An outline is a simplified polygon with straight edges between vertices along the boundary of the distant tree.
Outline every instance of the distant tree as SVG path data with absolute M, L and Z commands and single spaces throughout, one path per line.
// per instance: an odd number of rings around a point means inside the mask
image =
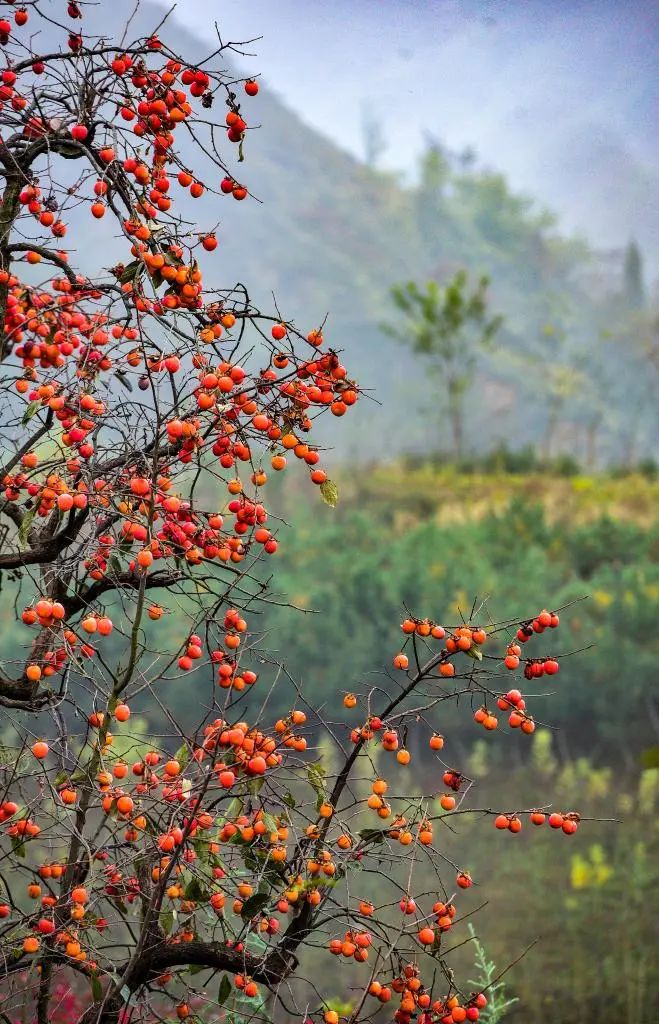
M 378 164 L 382 155 L 387 147 L 387 144 L 381 121 L 369 104 L 365 103 L 362 108 L 362 118 L 361 123 L 364 154 L 364 161 L 368 167 L 375 168 Z
M 415 195 L 415 206 L 419 233 L 424 242 L 435 251 L 442 228 L 446 226 L 447 214 L 445 203 L 446 190 L 451 178 L 451 169 L 449 160 L 441 144 L 429 135 L 426 139 L 426 148 L 419 160 L 419 182 Z
M 565 423 L 567 417 L 571 417 L 571 428 L 574 429 L 574 416 L 578 421 L 585 415 L 589 403 L 586 388 L 590 372 L 586 360 L 572 353 L 569 342 L 572 324 L 567 310 L 554 301 L 553 317 L 540 330 L 541 343 L 535 367 L 537 376 L 536 394 L 546 407 L 546 421 L 541 443 L 541 453 L 547 461 L 558 454 L 555 445 L 560 425 Z M 589 427 L 596 437 L 588 437 L 586 447 L 591 450 L 587 458 L 594 458 L 598 420 L 598 404 L 593 402 L 592 419 L 588 418 Z M 598 386 L 593 379 L 595 390 Z
M 636 242 L 632 240 L 628 245 L 625 252 L 623 273 L 624 287 L 624 295 L 626 303 L 631 309 L 641 309 L 645 304 L 645 290 L 643 276 L 643 262 L 640 250 Z
M 611 348 L 610 339 L 601 331 L 592 348 L 579 350 L 574 359 L 574 367 L 577 374 L 576 388 L 578 399 L 576 410 L 576 418 L 582 430 L 583 442 L 583 459 L 585 467 L 591 471 L 596 468 L 598 460 L 600 435 L 603 428 L 611 418 L 611 410 L 615 400 L 615 379 L 610 367 Z M 591 357 L 594 348 L 596 359 Z
M 554 443 L 558 427 L 563 417 L 566 405 L 573 400 L 579 392 L 581 385 L 581 375 L 575 367 L 569 364 L 549 365 L 546 369 L 544 388 L 548 403 L 548 414 L 543 446 L 545 457 L 549 460 L 554 454 Z M 594 420 L 595 430 L 598 422 Z
M 502 323 L 501 315 L 489 316 L 486 295 L 489 279 L 485 276 L 481 277 L 475 287 L 470 291 L 467 272 L 461 269 L 444 287 L 430 280 L 422 290 L 415 282 L 393 285 L 391 295 L 396 308 L 404 315 L 403 323 L 385 328 L 390 334 L 411 347 L 413 351 L 429 358 L 433 370 L 440 375 L 446 394 L 452 437 L 453 452 L 458 457 L 462 456 L 464 443 L 464 396 L 472 381 L 479 351 L 493 340 Z
M 626 398 L 621 429 L 623 442 L 622 459 L 629 465 L 634 464 L 638 458 L 646 456 L 648 444 L 652 447 L 657 434 L 657 404 L 656 397 L 659 372 L 659 310 L 651 307 L 641 310 L 625 311 L 611 329 L 612 335 L 620 345 L 623 356 L 622 366 L 618 379 L 623 387 Z
M 467 146 L 462 149 L 458 155 L 458 166 L 464 173 L 471 171 L 475 168 L 477 156 L 476 150 L 472 146 Z

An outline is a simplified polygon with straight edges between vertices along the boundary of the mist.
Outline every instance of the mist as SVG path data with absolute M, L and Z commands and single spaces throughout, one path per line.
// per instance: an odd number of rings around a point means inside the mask
M 252 73 L 263 71 L 266 83 L 309 124 L 358 157 L 364 157 L 364 114 L 380 123 L 385 144 L 380 165 L 413 177 L 418 155 L 430 136 L 455 152 L 471 146 L 482 164 L 506 174 L 513 188 L 526 192 L 559 214 L 562 230 L 582 234 L 597 248 L 620 248 L 633 236 L 641 245 L 651 274 L 659 268 L 659 217 L 655 200 L 659 176 L 659 150 L 652 122 L 657 105 L 656 62 L 658 27 L 657 7 L 641 0 L 564 2 L 485 0 L 340 0 L 336 2 L 287 0 L 224 1 L 215 11 L 224 39 L 253 39 L 240 63 Z M 173 15 L 193 31 L 207 29 L 208 5 L 198 0 L 180 0 Z

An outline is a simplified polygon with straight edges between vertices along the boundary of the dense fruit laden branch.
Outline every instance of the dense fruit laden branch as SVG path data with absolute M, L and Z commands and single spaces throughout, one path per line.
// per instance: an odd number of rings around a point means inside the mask
M 202 113 L 224 95 L 228 142 L 242 144 L 248 130 L 233 84 L 222 74 L 187 66 L 153 36 L 117 51 L 73 35 L 67 51 L 11 62 L 2 77 L 3 135 L 0 158 L 6 183 L 0 218 L 0 309 L 4 317 L 5 415 L 4 499 L 0 511 L 14 529 L 5 530 L 0 568 L 28 580 L 43 608 L 51 604 L 55 614 L 38 615 L 29 607 L 23 619 L 40 630 L 22 670 L 0 677 L 0 698 L 41 708 L 47 681 L 92 654 L 74 619 L 111 593 L 163 589 L 227 568 L 224 576 L 249 575 L 258 556 L 273 554 L 278 546 L 260 495 L 270 470 L 281 473 L 293 453 L 329 501 L 334 491 L 308 438 L 315 416 L 326 408 L 342 416 L 359 396 L 337 354 L 326 347 L 320 329 L 301 334 L 294 326 L 257 312 L 244 290 L 213 291 L 204 287 L 197 253 L 212 253 L 218 245 L 214 231 L 186 235 L 177 208 L 177 190 L 197 200 L 205 193 L 244 199 L 247 191 L 229 176 L 219 155 L 210 164 L 215 190 L 186 168 L 175 143 L 182 126 L 215 142 L 217 126 Z M 67 235 L 66 210 L 86 203 L 93 219 L 109 216 L 126 240 L 128 258 L 107 275 L 91 277 L 71 269 L 66 249 L 54 247 Z M 233 500 L 209 508 L 196 499 L 197 482 L 203 475 L 228 488 Z M 53 265 L 61 274 L 37 286 L 20 276 L 21 266 Z M 251 325 L 260 351 L 246 369 L 237 355 Z M 58 157 L 78 175 L 75 188 L 55 178 Z M 250 478 L 253 495 L 236 472 L 240 466 Z M 251 79 L 243 86 L 248 98 L 259 90 Z M 183 478 L 190 467 L 198 472 L 191 484 Z M 199 143 L 206 166 L 209 148 Z
M 521 670 L 510 661 L 532 637 L 558 628 L 558 615 L 543 611 L 535 619 L 485 628 L 463 625 L 445 628 L 429 620 L 405 619 L 401 629 L 413 646 L 414 670 L 403 652 L 394 656 L 394 667 L 406 676 L 377 714 L 372 693 L 346 694 L 344 708 L 367 716 L 345 735 L 352 748 L 332 778 L 307 754 L 307 714 L 296 708 L 268 729 L 236 721 L 231 700 L 225 706 L 229 717 L 210 720 L 197 739 L 186 738 L 174 758 L 152 746 L 132 766 L 113 756 L 109 723 L 124 727 L 132 719 L 129 705 L 111 698 L 103 711 L 89 714 L 90 731 L 76 758 L 75 778 L 60 779 L 57 752 L 63 741 L 36 740 L 22 756 L 37 768 L 22 767 L 12 783 L 24 806 L 7 800 L 0 811 L 15 849 L 39 850 L 42 833 L 71 839 L 62 860 L 23 869 L 40 880 L 29 884 L 27 896 L 42 906 L 20 915 L 21 895 L 13 891 L 0 916 L 17 918 L 12 935 L 29 932 L 8 962 L 15 971 L 31 955 L 57 969 L 73 959 L 73 969 L 98 979 L 99 995 L 81 1019 L 115 1024 L 128 1000 L 150 986 L 168 988 L 181 979 L 180 968 L 199 967 L 231 973 L 236 990 L 257 1001 L 263 988 L 277 995 L 299 969 L 299 949 L 325 935 L 330 954 L 363 963 L 376 956 L 365 990 L 362 1019 L 368 1018 L 376 1005 L 401 994 L 397 1019 L 402 1022 L 421 1009 L 440 1022 L 475 1020 L 487 994 L 464 992 L 454 981 L 445 957 L 446 933 L 460 925 L 458 892 L 472 888 L 470 872 L 441 853 L 441 830 L 465 814 L 489 815 L 498 829 L 520 832 L 523 817 L 573 836 L 581 819 L 576 812 L 469 807 L 471 780 L 439 759 L 446 740 L 429 730 L 429 755 L 437 758 L 446 793 L 416 800 L 392 794 L 380 768 L 368 794 L 360 795 L 355 766 L 372 764 L 376 747 L 404 766 L 411 758 L 401 739 L 419 719 L 418 706 L 408 707 L 412 695 L 429 700 L 426 711 L 460 694 L 483 695 L 488 703 L 508 712 L 510 728 L 534 721 L 521 691 L 492 689 L 497 674 Z M 349 881 L 365 862 L 388 890 L 380 907 L 365 897 L 355 906 L 338 902 L 335 888 Z M 400 859 L 422 852 L 434 869 L 430 890 L 425 861 L 418 883 L 412 873 L 399 891 L 399 921 L 392 920 L 390 880 Z M 106 931 L 123 927 L 122 917 L 136 926 L 128 960 L 110 956 L 103 940 Z M 524 674 L 532 680 L 547 671 L 556 675 L 558 659 L 531 655 L 525 659 Z M 426 977 L 421 950 L 442 967 L 449 989 L 441 996 Z M 225 642 L 250 635 L 239 611 L 225 613 Z M 202 638 L 193 635 L 179 660 L 184 666 L 203 657 Z M 46 782 L 48 798 L 30 818 L 31 791 Z M 493 732 L 497 716 L 485 707 L 474 719 Z M 442 880 L 441 867 L 453 870 L 453 883 Z M 250 686 L 258 680 L 243 667 L 239 670 Z M 205 924 L 207 909 L 216 918 L 216 927 Z M 334 1010 L 323 1015 L 332 1024 Z

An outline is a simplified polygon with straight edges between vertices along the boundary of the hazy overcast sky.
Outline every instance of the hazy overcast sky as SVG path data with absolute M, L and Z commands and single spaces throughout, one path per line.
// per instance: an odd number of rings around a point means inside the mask
M 629 222 L 630 230 L 643 232 L 659 173 L 656 125 L 656 76 L 659 5 L 647 0 L 218 0 L 178 0 L 177 12 L 193 30 L 208 32 L 209 20 L 217 19 L 225 38 L 263 37 L 252 46 L 257 56 L 247 66 L 263 73 L 264 82 L 300 113 L 304 120 L 358 155 L 363 153 L 362 123 L 364 104 L 381 120 L 388 146 L 382 161 L 387 167 L 412 169 L 426 131 L 457 150 L 472 144 L 484 162 L 507 173 L 515 185 L 558 207 L 567 224 L 587 230 L 600 242 L 613 244 Z

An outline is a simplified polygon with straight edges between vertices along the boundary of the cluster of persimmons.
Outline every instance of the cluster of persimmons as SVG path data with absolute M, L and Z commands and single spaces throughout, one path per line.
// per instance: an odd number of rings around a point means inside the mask
M 112 926 L 118 907 L 124 916 L 145 897 L 145 887 L 162 887 L 161 916 L 173 907 L 175 922 L 165 941 L 192 944 L 202 931 L 208 907 L 220 921 L 229 949 L 249 948 L 249 935 L 257 935 L 268 949 L 306 905 L 312 911 L 322 906 L 354 864 L 372 856 L 395 858 L 395 847 L 420 846 L 432 852 L 438 828 L 467 809 L 462 800 L 472 784 L 460 771 L 437 761 L 443 795 L 425 798 L 411 812 L 380 773 L 371 784 L 370 793 L 342 808 L 342 790 L 311 760 L 304 759 L 311 733 L 306 713 L 298 707 L 268 729 L 228 717 L 216 717 L 176 753 L 142 743 L 140 756 L 131 763 L 114 751 L 113 727 L 120 729 L 132 720 L 129 703 L 115 701 L 88 716 L 88 734 L 78 756 L 78 765 L 94 766 L 94 779 L 62 778 L 56 747 L 40 737 L 29 747 L 36 766 L 22 777 L 46 780 L 51 799 L 40 811 L 7 800 L 0 809 L 4 830 L 17 849 L 28 850 L 34 865 L 24 896 L 0 905 L 0 918 L 15 923 L 14 936 L 21 938 L 23 955 L 39 956 L 47 938 L 63 962 L 100 976 L 110 967 L 97 940 Z M 469 871 L 457 867 L 452 890 L 444 885 L 430 907 L 409 885 L 399 900 L 399 953 L 406 951 L 398 973 L 379 967 L 366 983 L 367 995 L 384 1004 L 395 1000 L 397 1022 L 407 1024 L 419 1012 L 441 1023 L 477 1020 L 488 994 L 453 991 L 439 995 L 426 975 L 422 949 L 441 957 L 442 936 L 460 923 L 458 893 L 474 885 Z M 407 670 L 405 688 L 412 692 L 415 682 L 442 681 L 438 668 L 449 657 L 456 660 L 456 679 L 469 680 L 475 660 L 467 652 L 490 641 L 485 629 L 465 626 L 450 630 L 420 622 L 412 632 L 408 618 L 402 632 L 433 641 L 439 649 L 423 663 Z M 219 667 L 219 685 L 256 684 L 258 675 L 240 664 L 240 646 L 249 639 L 246 619 L 232 607 L 223 615 L 224 647 L 206 651 L 200 635 L 189 635 L 177 660 L 183 672 L 194 671 L 203 660 Z M 102 815 L 85 884 L 71 884 L 66 859 L 54 860 L 40 844 L 63 812 L 74 816 L 81 803 Z M 365 895 L 346 909 L 351 925 L 338 934 L 331 928 L 326 944 L 330 953 L 364 965 L 381 946 L 383 921 L 391 928 L 391 907 L 378 907 Z M 404 766 L 411 762 L 392 714 L 373 715 L 364 696 L 351 693 L 343 702 L 348 711 L 367 710 L 363 725 L 348 729 L 355 745 L 366 750 L 377 744 Z M 526 812 L 535 826 L 545 822 L 569 835 L 577 830 L 579 814 L 533 808 Z M 60 611 L 43 598 L 22 616 L 49 629 Z M 247 969 L 236 973 L 234 984 L 245 998 L 259 998 L 260 986 Z M 491 812 L 496 828 L 518 832 L 522 826 L 521 811 Z M 88 636 L 112 633 L 108 618 L 88 615 L 80 625 Z M 433 731 L 427 740 L 433 757 L 444 749 L 445 738 Z M 518 691 L 508 691 L 498 702 L 517 707 L 524 701 Z M 175 979 L 171 971 L 162 971 L 156 982 L 165 989 Z M 150 862 L 148 884 L 135 866 Z M 324 1010 L 325 1024 L 336 1024 L 336 1011 Z M 503 671 L 508 643 L 497 661 Z M 373 811 L 380 825 L 367 827 Z

